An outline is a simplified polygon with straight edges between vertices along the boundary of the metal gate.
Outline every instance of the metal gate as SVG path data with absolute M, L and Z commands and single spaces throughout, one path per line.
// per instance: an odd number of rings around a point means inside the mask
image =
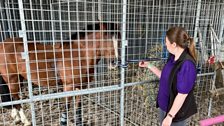
M 179 0 L 92 0 L 2 0 L 0 3 L 0 26 L 1 30 L 0 39 L 2 42 L 8 38 L 23 37 L 24 52 L 22 55 L 26 63 L 27 81 L 19 82 L 20 87 L 19 90 L 20 100 L 16 100 L 9 102 L 0 102 L 0 125 L 8 126 L 14 122 L 10 115 L 10 111 L 2 107 L 4 106 L 21 104 L 28 119 L 32 121 L 32 125 L 60 125 L 61 114 L 66 110 L 68 121 L 68 125 L 75 125 L 77 112 L 76 103 L 76 96 L 81 96 L 81 113 L 79 113 L 82 120 L 81 125 L 109 126 L 124 125 L 142 125 L 146 126 L 155 125 L 159 125 L 157 111 L 155 103 L 158 87 L 159 79 L 147 70 L 139 68 L 137 63 L 143 59 L 151 60 L 154 65 L 162 68 L 167 58 L 167 53 L 164 43 L 165 31 L 172 26 L 182 26 L 186 28 L 190 36 L 194 37 L 196 44 L 199 60 L 197 64 L 198 74 L 195 91 L 196 98 L 199 111 L 189 120 L 188 124 L 193 126 L 198 125 L 198 121 L 207 117 L 222 114 L 221 106 L 213 106 L 217 101 L 210 95 L 209 91 L 214 88 L 216 75 L 214 66 L 216 65 L 206 61 L 213 56 L 224 55 L 217 44 L 223 44 L 224 16 L 224 2 L 221 0 Z M 99 23 L 113 23 L 118 25 L 120 34 L 119 43 L 119 57 L 117 63 L 118 67 L 114 70 L 107 69 L 107 62 L 103 56 L 97 64 L 94 64 L 94 73 L 79 74 L 80 77 L 85 76 L 88 78 L 93 77 L 93 82 L 89 79 L 85 82 L 80 83 L 87 86 L 83 89 L 63 92 L 63 86 L 60 84 L 45 87 L 39 86 L 34 86 L 32 80 L 32 73 L 42 71 L 33 71 L 30 67 L 30 63 L 48 62 L 47 59 L 39 60 L 30 60 L 29 56 L 31 52 L 29 48 L 29 44 L 34 42 L 41 43 L 45 45 L 55 45 L 67 41 L 72 42 L 71 35 L 84 33 L 85 35 L 95 30 L 94 28 L 89 31 L 87 25 Z M 70 96 L 74 97 L 73 98 L 71 107 L 66 109 L 63 107 L 69 102 L 62 99 Z M 60 80 L 56 72 L 54 78 L 49 77 L 45 80 Z M 44 54 L 48 53 L 48 50 L 40 50 Z M 212 37 L 217 36 L 219 43 Z M 48 61 L 51 62 L 58 62 L 54 59 Z M 66 78 L 74 78 L 73 74 Z M 78 57 L 79 60 L 88 57 Z M 38 77 L 37 82 L 41 82 L 40 77 Z M 58 68 L 51 66 L 53 70 Z M 23 125 L 20 121 L 17 125 Z M 104 31 L 110 33 L 110 30 Z M 59 60 L 67 60 L 63 58 Z M 80 37 L 77 41 L 81 40 Z M 54 49 L 53 53 L 56 53 Z

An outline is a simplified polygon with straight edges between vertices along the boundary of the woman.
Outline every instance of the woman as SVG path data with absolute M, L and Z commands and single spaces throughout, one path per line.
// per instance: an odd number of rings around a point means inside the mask
M 197 112 L 197 109 L 193 93 L 193 89 L 195 84 L 196 76 L 196 62 L 195 45 L 193 40 L 182 27 L 171 27 L 166 33 L 166 39 L 165 41 L 168 52 L 169 51 L 170 55 L 167 62 L 163 68 L 162 73 L 159 69 L 148 62 L 141 61 L 139 64 L 140 67 L 147 67 L 155 74 L 160 78 L 159 92 L 157 98 L 157 107 L 159 107 L 160 115 L 159 119 L 162 126 L 186 126 L 186 119 Z

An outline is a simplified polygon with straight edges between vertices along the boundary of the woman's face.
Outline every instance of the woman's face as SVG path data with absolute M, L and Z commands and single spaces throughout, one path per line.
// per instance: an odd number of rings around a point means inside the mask
M 167 37 L 166 36 L 165 42 L 167 49 L 171 54 L 175 54 L 174 53 L 176 47 L 176 43 L 174 41 L 171 45 L 171 43 Z

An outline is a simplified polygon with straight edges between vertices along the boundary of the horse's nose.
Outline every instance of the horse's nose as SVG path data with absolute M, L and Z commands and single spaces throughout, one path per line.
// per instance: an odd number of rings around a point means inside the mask
M 112 70 L 117 68 L 118 66 L 118 62 L 119 62 L 117 58 L 114 59 L 114 60 L 109 63 L 108 69 Z
M 112 65 L 116 65 L 117 66 L 119 61 L 118 60 L 116 57 L 112 62 Z

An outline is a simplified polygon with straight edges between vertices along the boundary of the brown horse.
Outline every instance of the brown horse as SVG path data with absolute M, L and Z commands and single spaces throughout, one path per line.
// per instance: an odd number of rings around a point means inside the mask
M 28 41 L 28 53 L 30 64 L 29 62 L 31 76 L 31 80 L 34 85 L 45 86 L 51 87 L 57 85 L 58 81 L 62 82 L 63 86 L 63 91 L 69 91 L 86 88 L 88 86 L 88 82 L 92 80 L 91 76 L 88 75 L 94 73 L 94 65 L 98 63 L 101 58 L 106 58 L 112 60 L 118 57 L 118 44 L 117 37 L 119 34 L 116 24 L 112 24 L 100 23 L 101 24 L 89 25 L 87 27 L 87 33 L 83 32 L 77 33 L 72 35 L 69 42 L 65 42 L 62 44 L 49 45 L 33 42 Z M 22 54 L 24 51 L 23 38 L 8 38 L 0 44 L 0 73 L 3 79 L 3 81 L 9 86 L 0 86 L 0 88 L 4 88 L 7 93 L 6 87 L 9 89 L 9 92 L 13 100 L 19 100 L 20 98 L 18 94 L 20 86 L 20 76 L 27 80 L 27 73 L 25 60 Z M 20 121 L 26 125 L 31 125 L 31 124 L 26 117 L 20 105 L 14 105 L 12 111 L 12 116 L 16 122 Z M 67 113 L 63 112 L 61 119 L 61 125 L 67 125 Z M 76 97 L 76 105 L 80 106 L 80 97 Z M 70 104 L 71 101 L 71 96 L 67 99 Z M 9 99 L 4 101 L 10 101 L 11 98 L 7 98 Z M 80 120 L 75 122 L 80 124 Z M 66 107 L 69 108 L 69 104 Z M 106 30 L 110 30 L 109 32 Z

